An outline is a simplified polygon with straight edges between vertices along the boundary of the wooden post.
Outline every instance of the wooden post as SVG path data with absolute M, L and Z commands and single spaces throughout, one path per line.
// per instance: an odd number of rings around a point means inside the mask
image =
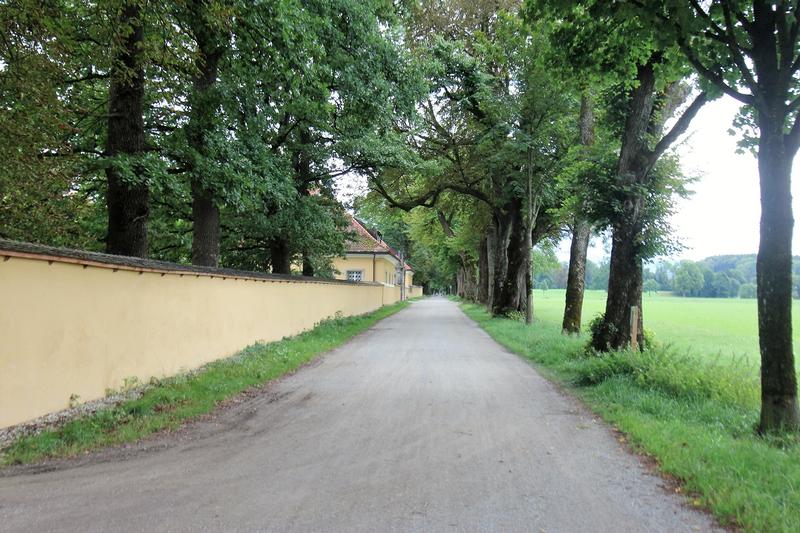
M 631 333 L 630 344 L 630 348 L 635 351 L 639 349 L 638 342 L 639 309 L 638 306 L 631 306 L 630 319 L 630 329 Z

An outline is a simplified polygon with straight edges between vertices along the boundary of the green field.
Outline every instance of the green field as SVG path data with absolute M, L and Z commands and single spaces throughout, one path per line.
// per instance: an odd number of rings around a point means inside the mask
M 645 295 L 643 305 L 645 328 L 652 331 L 660 342 L 671 345 L 681 352 L 690 351 L 698 355 L 745 360 L 757 365 L 759 359 L 756 299 L 710 298 L 691 298 L 677 297 L 667 293 Z M 535 319 L 560 325 L 564 307 L 564 290 L 536 290 L 534 296 Z M 583 320 L 584 326 L 596 315 L 604 310 L 606 291 L 587 291 L 584 299 Z M 793 308 L 794 331 L 800 331 L 800 302 L 794 301 Z M 795 354 L 800 347 L 800 336 L 795 335 Z

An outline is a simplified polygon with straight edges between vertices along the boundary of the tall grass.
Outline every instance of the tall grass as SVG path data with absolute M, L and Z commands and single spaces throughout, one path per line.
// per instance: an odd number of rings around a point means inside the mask
M 512 351 L 533 362 L 546 374 L 570 387 L 594 410 L 625 433 L 634 447 L 654 458 L 663 473 L 680 479 L 693 504 L 708 508 L 724 524 L 737 525 L 748 531 L 800 532 L 800 444 L 794 435 L 766 440 L 756 436 L 753 430 L 758 418 L 758 380 L 749 361 L 713 358 L 662 345 L 643 353 L 627 351 L 598 356 L 585 351 L 586 338 L 562 336 L 557 323 L 537 320 L 531 327 L 514 320 L 491 318 L 479 305 L 463 304 L 463 310 L 496 340 Z

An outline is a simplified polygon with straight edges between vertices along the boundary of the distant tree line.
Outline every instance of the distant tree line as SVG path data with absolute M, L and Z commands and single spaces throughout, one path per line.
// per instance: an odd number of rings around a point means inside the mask
M 678 296 L 687 297 L 728 298 L 756 299 L 756 255 L 734 255 L 714 256 L 698 261 L 683 260 L 674 262 L 662 260 L 645 266 L 643 274 L 643 289 L 645 293 L 662 292 L 671 292 Z M 568 263 L 558 261 L 552 249 L 536 250 L 534 252 L 534 265 L 538 267 L 535 271 L 535 287 L 565 289 L 567 284 Z M 607 260 L 597 263 L 586 260 L 586 288 L 594 290 L 607 290 L 609 264 Z M 793 298 L 800 298 L 800 257 L 793 257 Z
M 670 291 L 679 296 L 719 298 L 757 298 L 756 255 L 735 255 L 713 256 L 696 262 L 687 260 L 673 263 L 667 262 L 659 263 L 654 269 L 647 272 L 645 277 L 654 281 L 658 285 L 655 290 Z M 793 257 L 792 293 L 794 298 L 800 298 L 800 257 Z

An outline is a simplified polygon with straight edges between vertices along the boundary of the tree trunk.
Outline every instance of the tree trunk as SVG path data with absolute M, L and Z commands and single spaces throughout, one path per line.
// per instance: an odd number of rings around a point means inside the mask
M 291 274 L 291 253 L 289 243 L 284 239 L 274 239 L 270 245 L 270 254 L 272 270 L 272 273 L 277 274 Z
M 478 282 L 476 276 L 476 270 L 474 262 L 469 258 L 468 254 L 464 253 L 462 255 L 462 265 L 461 269 L 463 272 L 463 286 L 464 298 L 473 301 L 475 301 L 477 297 L 478 287 Z
M 489 300 L 489 273 L 488 232 L 483 238 L 480 243 L 479 248 L 478 275 L 478 281 L 477 300 L 482 304 L 487 305 Z
M 586 260 L 591 231 L 590 224 L 584 220 L 578 218 L 574 225 L 571 246 L 565 302 L 565 308 L 562 326 L 563 334 L 576 334 L 580 332 L 582 320 L 582 309 L 585 286 L 585 278 Z
M 642 263 L 639 245 L 641 238 L 641 218 L 645 200 L 639 186 L 646 180 L 651 164 L 648 137 L 655 97 L 656 80 L 653 65 L 649 63 L 638 67 L 637 78 L 639 84 L 632 92 L 626 119 L 616 178 L 617 186 L 625 191 L 621 203 L 621 211 L 612 225 L 612 247 L 607 301 L 602 325 L 593 335 L 591 342 L 593 348 L 602 351 L 622 349 L 630 344 L 631 325 L 630 320 L 632 305 L 639 308 L 637 344 L 642 347 L 643 334 L 642 330 L 643 314 L 641 309 L 642 295 Z
M 190 107 L 189 120 L 187 127 L 187 141 L 189 146 L 195 153 L 195 157 L 209 157 L 207 136 L 214 134 L 220 102 L 220 96 L 216 87 L 219 63 L 224 53 L 225 36 L 219 35 L 206 19 L 209 15 L 202 1 L 189 6 L 194 12 L 190 14 L 192 30 L 198 46 L 198 56 L 196 62 L 197 74 L 193 81 L 193 91 L 189 103 Z M 220 214 L 215 195 L 207 176 L 203 176 L 194 161 L 190 165 L 190 176 L 192 195 L 193 233 L 192 252 L 192 264 L 215 267 L 219 265 L 220 245 Z
M 523 218 L 521 199 L 515 198 L 506 207 L 505 211 L 494 218 L 497 230 L 497 240 L 494 248 L 494 285 L 492 301 L 492 314 L 496 316 L 504 316 L 516 311 L 525 311 L 527 297 L 526 266 L 526 254 L 530 256 L 530 251 L 527 247 L 526 228 Z
M 134 160 L 133 169 L 135 174 L 132 179 L 121 172 L 119 167 L 113 160 L 106 170 L 107 182 L 108 232 L 106 240 L 106 251 L 110 254 L 147 257 L 147 224 L 149 213 L 149 190 L 144 170 L 135 162 L 135 158 L 143 154 L 146 149 L 143 108 L 145 78 L 142 51 L 143 31 L 139 2 L 125 2 L 120 15 L 119 26 L 129 30 L 115 59 L 121 67 L 113 68 L 109 90 L 109 111 L 106 153 L 108 157 L 129 156 Z
M 562 324 L 562 332 L 566 334 L 578 334 L 581 328 L 582 318 L 582 308 L 584 295 L 586 259 L 591 230 L 590 224 L 582 218 L 581 213 L 576 213 L 571 246 L 564 314 Z M 585 90 L 582 95 L 579 122 L 580 143 L 584 146 L 593 146 L 595 139 L 593 105 L 589 91 Z
M 196 265 L 217 267 L 219 263 L 220 235 L 220 216 L 219 209 L 214 200 L 212 192 L 204 188 L 198 180 L 191 179 L 192 198 L 193 233 L 192 248 L 192 264 Z
M 495 279 L 495 268 L 497 263 L 496 254 L 498 254 L 498 247 L 499 231 L 495 222 L 492 221 L 487 231 L 487 292 L 486 309 L 490 314 L 493 308 Z
M 533 323 L 533 290 L 532 257 L 534 220 L 535 216 L 533 202 L 533 183 L 532 150 L 528 148 L 527 175 L 526 208 L 524 229 L 525 249 L 523 260 L 524 265 L 525 313 L 525 322 L 529 325 Z
M 466 252 L 459 252 L 459 265 L 456 276 L 457 286 L 457 295 L 462 298 L 474 301 L 476 300 L 478 288 L 478 282 L 476 278 L 475 266 L 474 262 Z
M 637 251 L 634 238 L 638 235 L 639 229 L 626 221 L 621 221 L 613 230 L 610 270 L 606 308 L 603 323 L 599 331 L 595 332 L 592 339 L 592 347 L 599 351 L 605 351 L 621 349 L 629 345 L 631 338 L 631 306 L 637 306 L 640 311 L 638 315 L 637 342 L 639 346 L 643 346 L 643 322 L 641 309 L 642 299 L 642 261 Z
M 313 265 L 307 253 L 304 253 L 303 255 L 302 276 L 314 277 L 315 271 Z
M 456 295 L 460 298 L 465 298 L 465 279 L 464 281 L 465 274 L 464 270 L 463 265 L 459 265 L 456 272 Z
M 759 340 L 761 359 L 761 396 L 762 400 L 759 431 L 765 433 L 783 429 L 800 429 L 800 416 L 798 412 L 797 385 L 792 342 L 792 243 L 793 219 L 790 187 L 792 156 L 785 148 L 781 122 L 763 119 L 759 121 L 760 137 L 758 162 L 760 179 L 761 199 L 760 242 L 757 258 L 757 285 Z

